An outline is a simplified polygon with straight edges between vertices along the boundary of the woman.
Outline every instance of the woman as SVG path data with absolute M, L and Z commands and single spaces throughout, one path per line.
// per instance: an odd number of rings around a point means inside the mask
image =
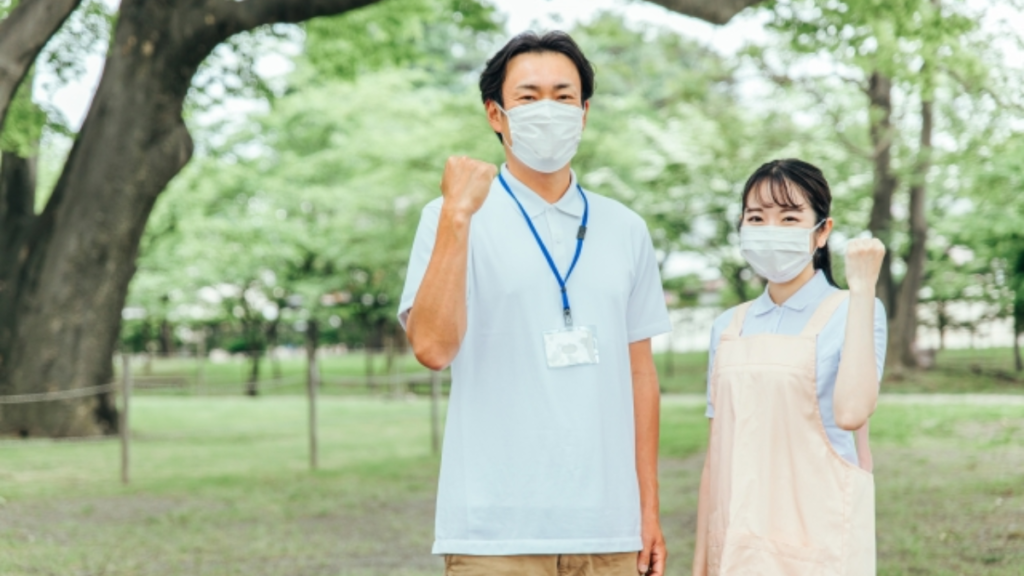
M 862 429 L 876 406 L 886 343 L 886 312 L 873 295 L 885 250 L 877 239 L 856 239 L 847 243 L 846 270 L 849 292 L 839 290 L 832 276 L 828 239 L 833 227 L 830 189 L 820 170 L 800 160 L 777 160 L 761 166 L 748 180 L 743 192 L 740 231 L 741 252 L 755 272 L 767 280 L 767 290 L 757 299 L 727 311 L 716 320 L 712 333 L 707 412 L 711 430 L 709 448 L 701 481 L 694 575 L 796 576 L 830 574 L 857 576 L 875 574 L 873 477 L 859 466 L 858 447 L 866 456 L 866 428 L 855 444 L 853 431 Z

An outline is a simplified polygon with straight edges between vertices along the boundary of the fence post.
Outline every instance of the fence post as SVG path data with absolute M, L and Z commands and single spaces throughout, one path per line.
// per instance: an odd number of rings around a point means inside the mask
M 195 383 L 195 394 L 202 394 L 206 393 L 204 367 L 206 356 L 206 348 L 207 330 L 204 326 L 200 331 L 196 349 L 197 361 L 197 371 Z
M 440 430 L 440 407 L 439 407 L 441 396 L 441 371 L 431 371 L 430 376 L 431 402 L 431 422 L 432 444 L 432 452 L 437 455 L 440 450 L 441 431 Z
M 307 325 L 306 341 L 307 363 L 307 391 L 309 403 L 309 422 L 310 466 L 311 470 L 316 470 L 318 466 L 317 410 L 317 400 L 319 384 L 319 373 L 317 362 L 318 327 L 316 321 L 311 319 Z
M 133 381 L 131 371 L 131 356 L 126 352 L 122 352 L 122 408 L 120 416 L 121 458 L 121 479 L 123 484 L 128 484 L 130 481 L 130 432 L 129 428 L 130 424 L 129 412 Z

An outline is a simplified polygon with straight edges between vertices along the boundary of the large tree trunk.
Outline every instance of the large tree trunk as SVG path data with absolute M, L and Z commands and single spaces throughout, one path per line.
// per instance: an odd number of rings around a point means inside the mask
M 910 188 L 910 246 L 907 261 L 907 270 L 900 287 L 895 321 L 892 323 L 893 331 L 889 341 L 889 359 L 905 368 L 915 368 L 919 365 L 916 353 L 916 335 L 918 323 L 918 310 L 919 294 L 923 280 L 927 253 L 926 249 L 928 228 L 926 213 L 927 179 L 932 163 L 933 103 L 928 96 L 921 103 L 921 116 L 922 122 L 919 155 L 915 168 L 914 181 Z
M 887 249 L 876 288 L 877 295 L 885 306 L 890 319 L 895 317 L 896 300 L 895 289 L 891 268 L 892 212 L 892 200 L 898 181 L 891 168 L 891 160 L 894 131 L 892 125 L 892 84 L 890 79 L 879 71 L 871 75 L 867 93 L 870 103 L 870 135 L 873 148 L 874 168 L 873 202 L 869 225 L 870 232 L 884 243 Z
M 139 241 L 156 198 L 192 155 L 192 143 L 181 115 L 183 102 L 196 68 L 217 44 L 235 33 L 273 22 L 296 22 L 320 15 L 339 13 L 368 4 L 374 0 L 249 0 L 245 2 L 207 2 L 200 0 L 125 0 L 121 6 L 115 35 L 93 103 L 45 210 L 0 251 L 0 327 L 0 393 L 7 394 L 83 388 L 112 380 L 112 358 L 129 281 L 134 273 Z M 18 433 L 24 436 L 86 436 L 113 432 L 116 427 L 116 413 L 108 396 L 54 402 L 3 406 L 0 416 L 0 434 Z

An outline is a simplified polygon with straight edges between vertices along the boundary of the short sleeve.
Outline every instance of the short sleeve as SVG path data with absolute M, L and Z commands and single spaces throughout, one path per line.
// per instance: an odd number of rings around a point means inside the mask
M 664 292 L 651 237 L 644 225 L 634 254 L 637 254 L 636 269 L 627 307 L 627 335 L 630 343 L 647 339 L 654 336 L 671 332 L 672 328 L 667 309 Z
M 426 205 L 422 211 L 420 220 L 412 247 L 403 290 L 398 311 L 398 320 L 405 329 L 417 293 L 427 270 L 432 254 L 435 242 L 442 203 L 440 198 Z
M 712 396 L 711 381 L 716 353 L 722 334 L 731 321 L 735 311 L 735 307 L 721 314 L 713 323 L 709 345 L 708 363 L 706 381 L 706 410 L 705 414 L 707 418 L 714 418 L 714 408 L 712 400 Z
M 879 384 L 882 381 L 886 359 L 888 332 L 887 333 L 888 321 L 886 310 L 882 301 L 876 298 L 874 310 L 874 338 L 878 378 Z

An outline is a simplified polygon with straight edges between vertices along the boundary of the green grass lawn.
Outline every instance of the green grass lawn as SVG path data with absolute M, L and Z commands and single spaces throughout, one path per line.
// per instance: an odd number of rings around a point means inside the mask
M 143 397 L 134 402 L 133 484 L 123 488 L 118 482 L 119 445 L 113 442 L 0 442 L 0 573 L 6 576 L 102 574 L 107 576 L 248 575 L 440 575 L 442 563 L 429 555 L 433 524 L 432 513 L 438 461 L 429 450 L 429 404 L 421 400 L 389 401 L 367 398 L 324 398 L 321 408 L 321 471 L 308 471 L 303 398 L 278 396 L 254 399 Z M 872 424 L 877 480 L 880 575 L 912 574 L 1020 576 L 1024 562 L 1024 409 L 1019 406 L 929 406 L 882 404 Z M 708 428 L 701 407 L 688 398 L 669 398 L 663 408 L 662 471 L 663 522 L 672 554 L 669 574 L 688 574 L 693 537 L 697 485 Z

